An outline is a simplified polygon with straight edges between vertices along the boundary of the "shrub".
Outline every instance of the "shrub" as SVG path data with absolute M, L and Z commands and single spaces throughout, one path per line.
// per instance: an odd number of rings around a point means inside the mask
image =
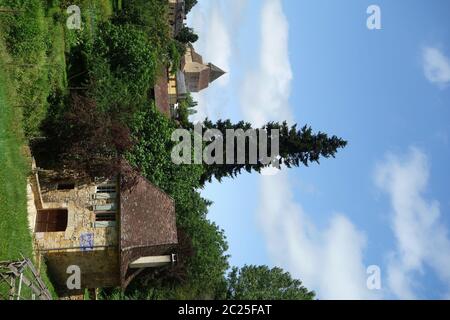
M 150 40 L 155 46 L 164 50 L 170 37 L 170 29 L 166 19 L 168 11 L 168 4 L 167 0 L 128 0 L 123 2 L 123 8 L 113 20 L 113 22 L 120 25 L 127 24 L 132 24 L 137 26 L 146 33 Z
M 195 43 L 199 38 L 199 36 L 194 32 L 193 28 L 190 28 L 186 26 L 183 26 L 183 27 L 179 32 L 176 37 L 176 41 L 177 39 L 179 42 L 187 44 L 188 43 Z
M 88 76 L 87 81 L 88 95 L 97 102 L 97 106 L 105 112 L 110 111 L 113 103 L 115 107 L 122 106 L 137 106 L 148 100 L 149 91 L 154 86 L 160 62 L 157 51 L 144 32 L 131 25 L 116 26 L 109 22 L 100 25 L 93 42 L 83 41 L 82 46 L 75 51 L 74 61 L 84 61 Z M 79 74 L 81 70 L 74 70 L 73 73 Z
M 45 37 L 45 25 L 43 8 L 41 6 L 37 1 L 29 1 L 29 3 L 24 3 L 21 1 L 6 1 L 5 6 L 14 10 L 18 10 L 17 14 L 2 15 L 3 24 L 5 27 L 5 40 L 9 52 L 15 56 L 28 57 L 32 59 L 28 60 L 31 62 L 36 54 L 46 49 L 47 40 Z
M 61 116 L 56 118 L 45 127 L 47 129 L 46 133 L 50 139 L 50 143 L 56 150 L 58 161 L 63 168 L 75 172 L 78 176 L 101 177 L 110 177 L 118 173 L 121 156 L 133 147 L 129 129 L 112 113 L 104 113 L 96 107 L 95 101 L 81 95 L 73 94 L 70 99 L 70 106 L 66 112 Z
M 99 34 L 94 42 L 95 55 L 103 58 L 107 61 L 114 76 L 125 81 L 130 81 L 130 86 L 134 86 L 135 92 L 144 91 L 154 82 L 157 68 L 157 52 L 144 32 L 131 25 L 116 26 L 110 23 L 104 23 L 99 30 Z

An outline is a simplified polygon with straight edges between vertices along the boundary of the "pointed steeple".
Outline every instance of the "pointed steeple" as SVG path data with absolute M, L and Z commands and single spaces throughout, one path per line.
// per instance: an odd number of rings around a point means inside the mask
M 215 65 L 211 63 L 208 64 L 208 65 L 210 69 L 210 74 L 209 81 L 210 83 L 216 80 L 225 74 L 227 73 Z

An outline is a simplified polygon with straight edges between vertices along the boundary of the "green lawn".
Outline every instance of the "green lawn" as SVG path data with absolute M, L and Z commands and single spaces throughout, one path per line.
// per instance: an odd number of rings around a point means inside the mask
M 21 253 L 30 257 L 32 253 L 31 236 L 28 230 L 26 203 L 26 179 L 29 171 L 26 157 L 23 152 L 24 141 L 20 126 L 20 118 L 18 112 L 13 106 L 12 100 L 8 97 L 6 76 L 0 68 L 0 176 L 0 259 L 3 260 L 19 258 Z

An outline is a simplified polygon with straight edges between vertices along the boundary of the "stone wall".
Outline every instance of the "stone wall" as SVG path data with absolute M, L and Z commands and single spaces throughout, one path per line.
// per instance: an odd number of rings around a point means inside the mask
M 117 248 L 105 248 L 103 249 L 97 249 L 89 251 L 56 251 L 50 252 L 45 255 L 47 267 L 53 284 L 54 284 L 59 296 L 72 296 L 83 293 L 84 289 L 116 287 L 120 286 L 119 269 L 119 258 Z M 68 267 L 73 265 L 78 266 L 80 270 L 81 290 L 69 290 L 67 286 L 67 281 L 73 273 L 67 273 Z
M 78 180 L 74 181 L 71 174 L 67 174 L 67 178 L 61 178 L 56 172 L 40 169 L 38 173 L 29 178 L 28 192 L 29 196 L 28 201 L 33 210 L 29 210 L 30 227 L 34 228 L 38 209 L 67 209 L 68 214 L 67 227 L 64 232 L 34 232 L 35 248 L 39 254 L 45 258 L 50 277 L 60 296 L 72 296 L 83 293 L 85 288 L 115 287 L 120 286 L 120 276 L 118 238 L 119 207 L 116 202 L 116 225 L 107 227 L 96 227 L 96 219 L 93 205 L 104 205 L 119 200 L 96 199 L 92 196 L 96 193 L 96 186 L 104 184 L 114 184 L 114 181 L 88 181 Z M 68 290 L 66 283 L 69 276 L 67 269 L 71 264 L 79 267 L 81 271 L 81 290 Z M 58 183 L 74 183 L 74 188 L 69 190 L 58 190 Z M 90 241 L 87 248 L 83 248 L 87 234 Z M 116 183 L 116 191 L 119 191 L 119 187 Z M 38 172 L 35 166 L 33 171 Z
M 92 206 L 106 204 L 112 200 L 97 200 L 92 198 L 96 191 L 96 186 L 104 183 L 107 181 L 89 182 L 75 182 L 75 188 L 71 190 L 57 190 L 58 183 L 72 183 L 75 181 L 66 181 L 59 179 L 54 173 L 42 170 L 39 174 L 40 187 L 44 209 L 54 209 L 59 208 L 68 210 L 68 220 L 67 229 L 63 232 L 35 232 L 35 238 L 37 247 L 42 250 L 47 250 L 62 248 L 80 248 L 82 240 L 88 235 L 89 238 L 93 238 L 93 247 L 104 246 L 106 247 L 118 245 L 118 230 L 117 221 L 116 226 L 104 227 L 95 227 L 95 213 Z M 116 220 L 119 221 L 118 212 L 116 212 Z

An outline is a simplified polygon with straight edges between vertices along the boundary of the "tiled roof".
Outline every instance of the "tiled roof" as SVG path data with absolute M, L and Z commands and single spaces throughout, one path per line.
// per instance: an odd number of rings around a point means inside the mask
M 216 80 L 223 75 L 227 73 L 215 65 L 211 63 L 208 64 L 208 65 L 210 69 L 210 76 L 209 81 L 210 83 Z
M 121 185 L 122 185 L 120 197 L 120 252 L 121 280 L 122 286 L 126 286 L 133 273 L 128 267 L 131 262 L 143 256 L 170 254 L 172 249 L 177 245 L 177 233 L 175 207 L 173 199 L 148 181 L 127 164 L 124 164 L 121 175 Z

